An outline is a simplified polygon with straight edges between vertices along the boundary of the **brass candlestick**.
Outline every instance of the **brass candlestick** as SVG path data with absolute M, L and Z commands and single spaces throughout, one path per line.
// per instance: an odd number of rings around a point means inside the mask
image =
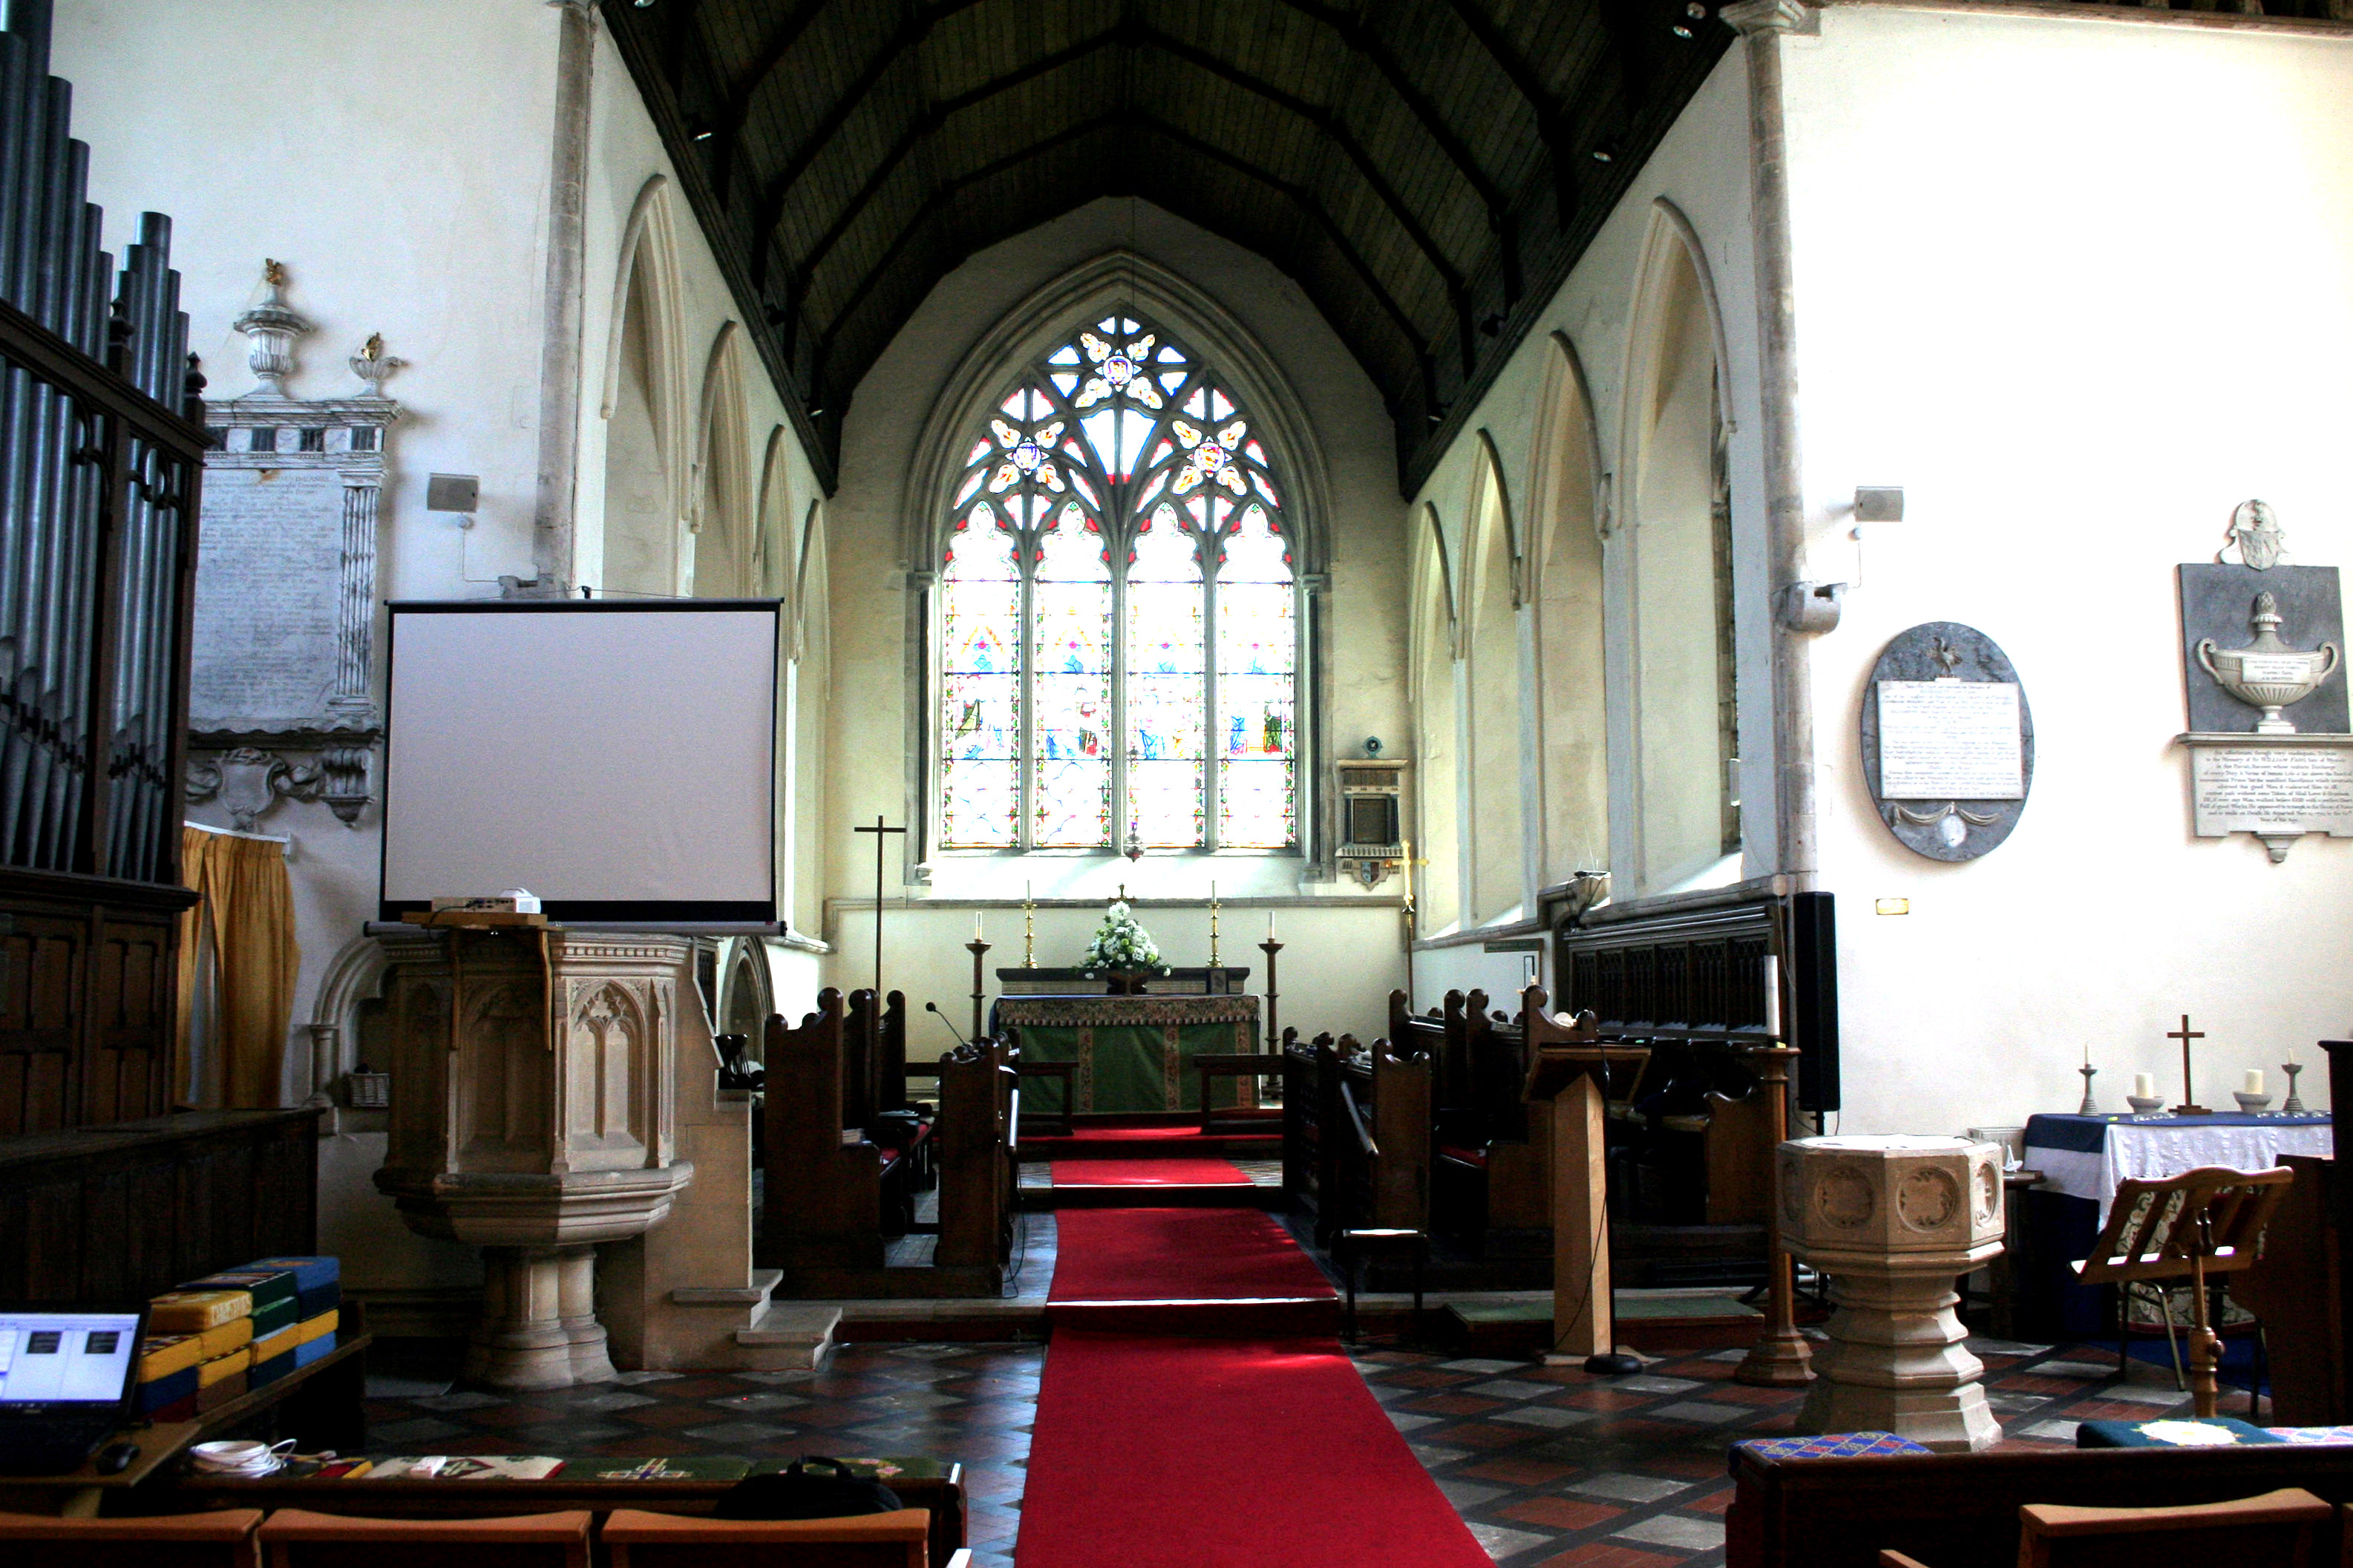
M 1222 990 L 1222 976 L 1217 973 L 1220 970 L 1219 949 L 1219 904 L 1213 893 L 1209 908 L 1208 967 L 1212 973 L 1213 982 Z
M 1767 1142 L 1773 1162 L 1767 1214 L 1769 1316 L 1766 1330 L 1735 1370 L 1736 1381 L 1762 1386 L 1799 1386 L 1811 1382 L 1810 1348 L 1794 1325 L 1794 1281 L 1792 1259 L 1780 1245 L 1781 1171 L 1778 1150 L 1787 1136 L 1787 1091 L 1788 1065 L 1799 1053 L 1794 1048 L 1778 1044 L 1748 1048 L 1745 1053 L 1756 1064 L 1767 1114 Z
M 1034 950 L 1034 900 L 1025 889 L 1023 940 L 1024 955 L 1022 968 L 1027 969 L 1035 969 Z
M 983 1030 L 984 974 L 983 959 L 993 944 L 978 937 L 965 944 L 973 956 L 973 989 L 971 994 L 971 1026 L 968 1038 L 976 1040 L 982 1037 Z
M 1277 1019 L 1277 955 L 1285 945 L 1270 935 L 1269 939 L 1257 945 L 1266 956 L 1266 1044 L 1261 1049 L 1271 1049 L 1277 1047 L 1281 1039 Z

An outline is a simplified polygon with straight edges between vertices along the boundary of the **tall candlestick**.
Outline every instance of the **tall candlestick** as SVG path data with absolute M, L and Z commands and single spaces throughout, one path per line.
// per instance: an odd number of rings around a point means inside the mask
M 1034 969 L 1034 903 L 1030 882 L 1025 881 L 1023 939 L 1024 944 L 1023 969 Z
M 983 1037 L 984 1018 L 983 1012 L 985 990 L 983 961 L 991 945 L 976 934 L 973 942 L 966 944 L 973 956 L 973 989 L 971 994 L 971 1026 L 968 1037 L 976 1040 Z
M 1216 893 L 1216 882 L 1211 882 L 1211 898 L 1209 909 L 1209 944 L 1208 965 L 1213 973 L 1211 982 L 1212 987 L 1220 987 L 1222 977 L 1214 973 L 1220 967 L 1219 953 L 1219 907 Z

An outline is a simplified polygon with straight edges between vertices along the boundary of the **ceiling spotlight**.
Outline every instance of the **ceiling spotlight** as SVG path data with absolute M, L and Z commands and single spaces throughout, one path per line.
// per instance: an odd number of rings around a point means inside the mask
M 708 121 L 698 116 L 689 119 L 688 129 L 691 140 L 699 142 L 710 141 L 715 132 Z
M 655 4 L 657 0 L 634 0 L 636 8 L 643 9 L 649 8 Z
M 1619 145 L 1613 139 L 1596 144 L 1591 150 L 1590 155 L 1594 162 L 1603 163 L 1610 163 L 1615 162 L 1619 152 Z
M 1690 24 L 1704 21 L 1708 14 L 1707 7 L 1697 0 L 1691 0 L 1683 8 L 1683 14 L 1685 20 L 1672 25 L 1672 31 L 1676 37 L 1687 40 L 1692 39 L 1695 35 Z

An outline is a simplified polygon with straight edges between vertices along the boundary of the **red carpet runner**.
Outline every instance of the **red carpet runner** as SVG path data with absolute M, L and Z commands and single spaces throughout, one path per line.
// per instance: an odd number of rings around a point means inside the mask
M 1016 1568 L 1489 1568 L 1490 1562 L 1331 1339 L 1215 1341 L 1056 1331 L 1052 1340 L 1042 1383 L 1015 1556 Z
M 1057 1188 L 1104 1186 L 1130 1187 L 1251 1185 L 1250 1178 L 1228 1160 L 1166 1157 L 1162 1158 L 1059 1160 L 1051 1162 L 1052 1184 Z
M 1170 1332 L 1288 1333 L 1331 1332 L 1337 1323 L 1336 1294 L 1323 1274 L 1273 1219 L 1255 1208 L 1108 1208 L 1060 1211 L 1058 1263 L 1048 1301 L 1049 1322 L 1058 1327 Z

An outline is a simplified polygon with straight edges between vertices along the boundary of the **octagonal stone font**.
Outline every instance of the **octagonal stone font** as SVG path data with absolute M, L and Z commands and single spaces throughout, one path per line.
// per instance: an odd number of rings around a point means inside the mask
M 1857 1135 L 1794 1139 L 1778 1146 L 1783 1244 L 1800 1253 L 1858 1251 L 1879 1253 L 1968 1253 L 2001 1240 L 2001 1145 L 1952 1138 L 1909 1135 Z

